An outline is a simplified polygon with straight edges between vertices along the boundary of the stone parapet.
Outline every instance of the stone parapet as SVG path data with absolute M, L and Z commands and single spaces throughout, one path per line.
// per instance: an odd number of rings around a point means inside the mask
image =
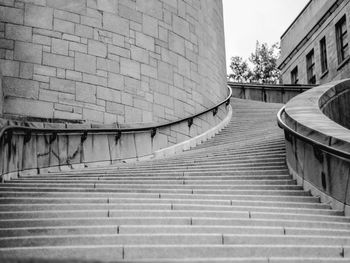
M 350 212 L 348 208 L 350 204 L 349 180 L 350 178 L 350 160 L 346 155 L 350 156 L 350 133 L 349 129 L 337 123 L 330 118 L 336 111 L 339 119 L 348 119 L 350 101 L 343 101 L 350 98 L 349 94 L 350 80 L 343 80 L 329 83 L 312 89 L 292 99 L 285 107 L 284 122 L 292 131 L 296 132 L 299 136 L 285 130 L 286 139 L 287 161 L 291 174 L 297 178 L 299 182 L 309 189 L 316 195 L 320 196 L 324 201 L 332 203 L 335 208 L 344 210 L 348 215 Z M 340 100 L 343 103 L 333 103 Z

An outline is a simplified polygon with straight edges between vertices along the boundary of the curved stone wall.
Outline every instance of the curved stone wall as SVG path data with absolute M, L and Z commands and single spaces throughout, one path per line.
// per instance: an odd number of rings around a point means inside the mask
M 316 87 L 297 96 L 287 103 L 284 116 L 285 122 L 290 128 L 308 138 L 320 143 L 342 151 L 350 153 L 350 130 L 330 119 L 327 115 L 337 113 L 340 117 L 339 119 L 349 116 L 348 113 L 343 112 L 344 108 L 340 105 L 337 106 L 334 102 L 344 100 L 340 98 L 344 95 L 346 99 L 350 90 L 350 80 L 342 80 Z M 324 202 L 330 202 L 334 208 L 343 210 L 350 215 L 350 160 L 344 159 L 332 154 L 327 153 L 311 143 L 306 142 L 298 138 L 291 134 L 286 133 L 287 163 L 291 173 L 305 188 L 310 190 L 313 194 L 322 198 Z
M 227 93 L 226 86 L 223 21 L 221 1 L 143 0 L 12 0 L 0 2 L 0 67 L 3 77 L 3 95 L 4 99 L 3 116 L 8 118 L 18 116 L 76 120 L 99 123 L 156 123 L 172 121 L 192 115 L 213 105 L 223 99 Z

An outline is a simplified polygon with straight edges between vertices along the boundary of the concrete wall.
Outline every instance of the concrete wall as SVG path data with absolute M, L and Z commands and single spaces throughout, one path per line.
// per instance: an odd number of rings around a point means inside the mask
M 287 164 L 290 172 L 306 190 L 311 190 L 312 194 L 321 197 L 322 201 L 330 203 L 334 209 L 344 210 L 347 216 L 350 214 L 350 164 L 349 160 L 328 153 L 319 147 L 302 140 L 287 131 L 286 140 Z M 330 112 L 329 107 L 336 107 L 331 111 L 337 111 L 339 115 L 344 115 L 349 118 L 348 113 L 343 113 L 337 105 L 329 102 L 336 100 L 349 92 L 350 88 L 350 80 L 336 81 L 331 83 L 316 87 L 292 99 L 286 106 L 284 118 L 286 123 L 291 129 L 308 138 L 320 143 L 350 154 L 350 130 L 333 121 L 322 112 L 327 108 L 326 111 Z
M 192 115 L 215 104 L 224 98 L 227 93 L 226 86 L 223 21 L 221 1 L 204 0 L 59 0 L 8 0 L 0 2 L 0 67 L 3 73 L 4 111 L 7 117 L 20 116 L 82 120 L 97 123 L 134 123 L 167 122 Z
M 322 84 L 327 83 L 331 81 L 343 79 L 348 77 L 350 73 L 350 64 L 346 63 L 339 68 L 337 53 L 336 40 L 335 25 L 345 13 L 347 20 L 348 33 L 350 32 L 350 7 L 349 0 L 344 0 L 320 27 L 315 32 L 306 43 L 301 46 L 297 53 L 293 55 L 287 63 L 281 70 L 283 83 L 287 84 L 291 83 L 291 71 L 298 65 L 298 70 L 299 84 L 307 84 L 306 55 L 314 48 L 315 60 L 315 64 L 316 84 Z M 317 21 L 313 18 L 319 18 L 321 14 L 325 14 L 326 10 L 333 1 L 313 1 L 312 4 L 322 2 L 324 5 L 319 8 L 315 8 L 315 15 L 310 15 L 308 10 L 301 15 L 300 19 L 305 19 L 304 29 L 302 23 L 299 23 L 299 26 L 288 32 L 281 40 L 281 49 L 282 55 L 278 63 L 280 63 L 286 58 L 299 42 L 291 39 L 301 40 L 301 36 L 305 37 L 308 32 L 309 26 L 309 19 L 314 26 Z M 321 69 L 320 41 L 324 36 L 326 37 L 328 70 L 325 74 L 322 74 Z M 350 40 L 349 33 L 348 35 L 348 43 Z

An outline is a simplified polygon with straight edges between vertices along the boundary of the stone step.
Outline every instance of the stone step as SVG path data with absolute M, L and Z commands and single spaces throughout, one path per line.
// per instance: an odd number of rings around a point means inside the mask
M 29 212 L 36 211 L 40 212 L 51 211 L 58 211 L 62 212 L 69 211 L 91 210 L 89 211 L 107 210 L 111 211 L 116 210 L 141 210 L 139 211 L 148 210 L 171 210 L 178 211 L 176 210 L 191 211 L 218 211 L 218 213 L 230 212 L 234 211 L 267 212 L 275 213 L 278 212 L 285 213 L 306 214 L 329 215 L 342 216 L 343 212 L 335 210 L 327 209 L 284 207 L 260 206 L 257 205 L 253 206 L 249 206 L 243 203 L 235 206 L 233 205 L 220 205 L 198 204 L 164 203 L 121 203 L 117 204 L 113 203 L 103 204 L 78 204 L 0 204 L 0 217 L 1 219 L 1 214 L 9 212 Z
M 177 199 L 155 198 L 146 198 L 142 199 L 138 198 L 97 198 L 90 197 L 86 198 L 66 197 L 55 198 L 41 197 L 33 197 L 29 199 L 27 198 L 11 197 L 13 198 L 0 198 L 0 206 L 5 206 L 17 204 L 19 205 L 34 204 L 41 204 L 43 205 L 48 204 L 52 205 L 59 204 L 68 204 L 77 205 L 81 204 L 85 205 L 102 204 L 160 204 L 178 204 L 187 205 L 194 204 L 205 205 L 238 206 L 245 206 L 284 207 L 305 208 L 326 209 L 330 209 L 330 205 L 312 202 L 310 203 L 306 202 L 272 201 L 255 200 L 250 201 L 242 200 L 227 200 L 193 199 Z
M 11 248 L 0 248 L 1 257 L 39 258 L 51 259 L 60 258 L 61 260 L 68 259 L 108 261 L 109 260 L 136 260 L 141 258 L 150 260 L 155 259 L 176 259 L 191 258 L 195 259 L 200 258 L 236 258 L 243 257 L 243 258 L 296 257 L 302 255 L 306 257 L 342 258 L 344 254 L 348 254 L 349 247 L 321 245 L 322 246 L 304 245 L 277 245 L 273 246 L 263 245 L 172 245 L 129 245 L 125 246 L 115 245 L 104 246 L 96 245 L 88 245 L 84 246 L 53 246 L 33 247 Z
M 286 209 L 282 212 L 267 208 L 262 210 L 250 208 L 251 209 L 244 208 L 230 211 L 210 210 L 179 210 L 181 209 L 175 210 L 168 209 L 166 205 L 161 206 L 162 210 L 158 204 L 154 209 L 149 210 L 131 209 L 114 209 L 62 210 L 50 210 L 20 211 L 0 212 L 0 220 L 17 219 L 29 219 L 52 218 L 68 218 L 87 217 L 91 218 L 108 217 L 150 217 L 154 216 L 161 217 L 191 217 L 206 218 L 210 219 L 214 218 L 229 219 L 233 218 L 258 219 L 265 219 L 269 220 L 276 219 L 294 220 L 340 222 L 350 223 L 350 219 L 345 217 L 341 216 L 339 211 L 327 210 L 319 210 L 329 212 L 329 214 L 306 213 L 301 213 L 297 210 L 293 211 L 286 211 Z
M 93 179 L 83 178 L 73 180 L 70 178 L 57 178 L 49 180 L 43 179 L 17 180 L 11 180 L 11 184 L 26 184 L 37 185 L 44 184 L 48 185 L 53 184 L 96 184 L 105 184 L 112 185 L 123 184 L 128 185 L 133 184 L 138 185 L 142 184 L 153 185 L 171 185 L 169 184 L 178 185 L 185 185 L 189 186 L 194 185 L 232 185 L 296 185 L 296 181 L 288 178 L 280 180 L 276 178 L 277 179 L 269 179 L 269 180 L 257 178 L 251 178 L 251 180 L 242 180 L 234 179 L 236 180 L 229 179 L 223 180 L 209 179 L 203 180 L 189 179 L 182 177 L 176 177 L 178 178 L 166 179 L 155 179 L 149 178 L 148 180 L 140 179 L 122 179 L 100 178 Z
M 125 245 L 123 246 L 133 245 L 207 245 L 269 245 L 273 246 L 278 245 L 292 245 L 297 244 L 306 246 L 311 244 L 314 246 L 318 245 L 337 246 L 350 246 L 350 236 L 344 237 L 312 236 L 305 235 L 301 236 L 281 235 L 252 235 L 242 234 L 238 235 L 214 233 L 210 234 L 125 234 L 113 233 L 103 234 L 63 235 L 24 236 L 20 237 L 0 237 L 0 247 L 14 247 L 18 246 L 25 247 L 54 246 L 61 246 L 67 244 L 72 246 L 81 245 Z
M 26 191 L 13 192 L 12 190 L 7 192 L 0 192 L 0 196 L 4 198 L 22 197 L 29 199 L 33 197 L 50 198 L 54 197 L 57 198 L 92 198 L 102 197 L 106 199 L 111 198 L 127 198 L 150 199 L 179 199 L 202 200 L 224 200 L 247 201 L 276 201 L 298 202 L 319 203 L 319 198 L 311 196 L 308 192 L 300 192 L 303 194 L 297 195 L 286 195 L 276 194 L 266 195 L 266 190 L 264 195 L 255 194 L 247 195 L 247 191 L 241 194 L 236 193 L 236 194 L 200 194 L 162 193 L 143 193 L 123 192 L 119 193 L 105 192 L 66 192 L 34 191 L 30 192 Z

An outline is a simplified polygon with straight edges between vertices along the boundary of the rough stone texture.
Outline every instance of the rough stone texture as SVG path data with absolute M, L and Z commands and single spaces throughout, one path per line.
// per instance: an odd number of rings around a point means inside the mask
M 108 123 L 114 122 L 123 123 L 169 122 L 192 115 L 221 101 L 227 95 L 226 86 L 223 25 L 221 1 L 179 1 L 157 0 L 148 1 L 86 0 L 41 0 L 33 1 L 13 0 L 0 3 L 0 18 L 2 23 L 0 29 L 0 51 L 5 55 L 0 58 L 1 73 L 5 76 L 5 112 L 11 115 L 46 117 L 64 117 L 70 119 L 75 118 L 89 122 Z M 215 124 L 209 119 L 203 122 L 203 127 L 209 127 Z M 16 104 L 23 102 L 32 110 Z M 44 110 L 38 112 L 41 104 Z

